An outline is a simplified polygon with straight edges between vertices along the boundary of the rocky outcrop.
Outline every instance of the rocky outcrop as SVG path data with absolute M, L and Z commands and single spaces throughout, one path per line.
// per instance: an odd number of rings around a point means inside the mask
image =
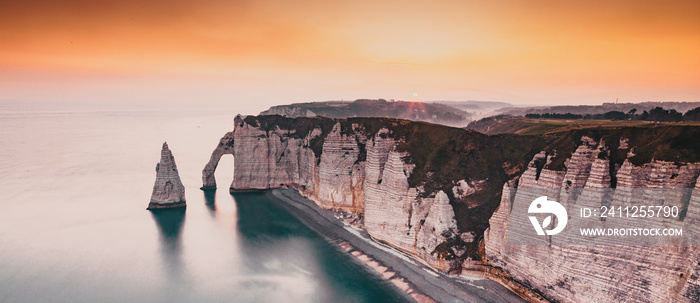
M 625 189 L 638 188 L 693 188 L 689 197 L 666 195 L 664 205 L 675 206 L 687 212 L 684 218 L 666 220 L 665 227 L 685 227 L 688 235 L 697 234 L 700 215 L 700 184 L 697 179 L 700 174 L 700 163 L 653 159 L 647 163 L 635 165 L 635 144 L 626 138 L 615 140 L 603 137 L 599 139 L 583 136 L 578 140 L 575 151 L 566 157 L 563 167 L 556 167 L 564 148 L 548 150 L 535 156 L 522 176 L 504 185 L 500 205 L 490 220 L 490 227 L 485 233 L 485 259 L 491 271 L 527 287 L 554 302 L 697 302 L 700 297 L 698 254 L 697 246 L 669 245 L 619 245 L 623 243 L 605 242 L 601 245 L 509 245 L 509 237 L 521 237 L 511 226 L 529 226 L 530 222 L 521 221 L 512 214 L 514 203 L 528 203 L 536 198 L 529 189 L 536 189 L 550 199 L 558 201 L 569 210 L 581 205 L 598 208 L 608 201 L 624 207 L 630 200 Z M 592 194 L 576 196 L 572 188 L 596 189 L 594 188 L 618 188 L 613 197 Z M 569 212 L 570 219 L 578 216 Z M 663 140 L 657 136 L 655 144 Z M 637 146 L 640 150 L 650 146 Z
M 454 245 L 450 246 L 449 243 L 451 239 L 455 239 L 459 234 L 453 209 L 449 202 L 448 196 L 440 190 L 431 201 L 423 201 L 424 207 L 430 205 L 423 219 L 420 213 L 417 217 L 421 220 L 415 220 L 419 225 L 416 240 L 417 252 L 419 256 L 437 268 L 447 272 L 457 269 L 459 265 L 455 259 L 451 258 L 448 250 L 452 250 L 451 252 L 460 256 L 465 253 L 462 248 Z M 444 243 L 446 245 L 441 250 L 437 247 Z M 469 233 L 464 234 L 469 236 Z
M 186 207 L 185 190 L 180 178 L 174 158 L 166 142 L 162 146 L 160 162 L 156 166 L 156 179 L 148 209 L 150 210 L 154 209 Z

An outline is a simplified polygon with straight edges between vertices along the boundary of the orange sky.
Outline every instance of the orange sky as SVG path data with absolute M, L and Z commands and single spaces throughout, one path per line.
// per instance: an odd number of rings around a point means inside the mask
M 286 1 L 177 0 L 165 1 L 28 1 L 0 1 L 0 101 L 15 100 L 107 102 L 125 100 L 143 102 L 225 102 L 254 108 L 299 101 L 364 98 L 389 98 L 411 100 L 494 100 L 518 103 L 602 103 L 616 100 L 634 102 L 654 100 L 700 101 L 700 1 L 572 1 L 552 0 L 518 1 L 332 1 L 310 0 Z

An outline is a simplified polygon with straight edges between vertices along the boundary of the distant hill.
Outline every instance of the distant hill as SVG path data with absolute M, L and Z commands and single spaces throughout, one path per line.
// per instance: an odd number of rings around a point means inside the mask
M 512 104 L 504 102 L 492 101 L 435 101 L 435 103 L 443 104 L 448 106 L 455 107 L 462 110 L 472 113 L 472 119 L 475 120 L 499 114 L 502 110 L 506 108 L 510 109 L 514 107 Z
M 679 112 L 683 113 L 695 108 L 700 107 L 700 102 L 644 102 L 640 103 L 604 103 L 601 105 L 582 105 L 552 106 L 530 107 L 518 107 L 502 108 L 497 110 L 498 114 L 518 116 L 523 116 L 527 114 L 542 114 L 546 113 L 555 114 L 564 114 L 568 113 L 584 115 L 589 114 L 593 115 L 598 114 L 603 114 L 612 111 L 619 111 L 626 113 L 634 109 L 638 112 L 648 111 L 656 107 L 661 107 L 665 109 L 674 109 Z
M 454 107 L 469 111 L 478 111 L 493 110 L 497 109 L 513 107 L 513 105 L 509 103 L 504 102 L 492 101 L 435 101 L 435 103 L 443 104 Z
M 603 127 L 638 126 L 680 123 L 700 126 L 700 102 L 644 102 L 642 103 L 606 103 L 599 105 L 561 106 L 519 108 L 511 108 L 500 110 L 508 114 L 494 115 L 470 122 L 466 129 L 472 130 L 488 134 L 496 134 L 509 133 L 534 135 L 541 134 L 550 134 L 577 129 Z
M 353 101 L 334 101 L 299 103 L 284 105 L 274 106 L 260 113 L 262 115 L 278 115 L 292 118 L 321 116 L 331 118 L 376 117 L 385 117 L 428 122 L 461 127 L 465 126 L 474 119 L 473 114 L 462 109 L 442 103 L 438 103 L 399 101 L 389 101 L 382 99 L 360 99 Z

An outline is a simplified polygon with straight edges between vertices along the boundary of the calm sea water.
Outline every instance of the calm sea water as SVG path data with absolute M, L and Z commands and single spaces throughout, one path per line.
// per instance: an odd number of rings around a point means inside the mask
M 216 176 L 221 189 L 208 196 L 197 188 L 201 185 L 201 170 L 221 136 L 232 128 L 233 111 L 194 110 L 151 111 L 147 110 L 68 110 L 0 105 L 0 302 L 398 302 L 399 295 L 382 280 L 368 272 L 349 256 L 339 251 L 261 194 L 230 195 L 226 189 L 232 180 L 233 157 L 223 157 Z M 155 177 L 155 168 L 163 141 L 167 141 L 173 153 L 186 189 L 187 211 L 167 211 L 152 213 L 146 210 Z

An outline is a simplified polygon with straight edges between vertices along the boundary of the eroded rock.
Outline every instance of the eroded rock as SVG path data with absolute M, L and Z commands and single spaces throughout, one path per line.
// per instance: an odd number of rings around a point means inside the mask
M 156 179 L 153 190 L 151 199 L 147 209 L 151 210 L 156 209 L 186 207 L 185 193 L 185 189 L 181 181 L 174 158 L 166 142 L 162 146 L 160 162 L 156 166 Z

